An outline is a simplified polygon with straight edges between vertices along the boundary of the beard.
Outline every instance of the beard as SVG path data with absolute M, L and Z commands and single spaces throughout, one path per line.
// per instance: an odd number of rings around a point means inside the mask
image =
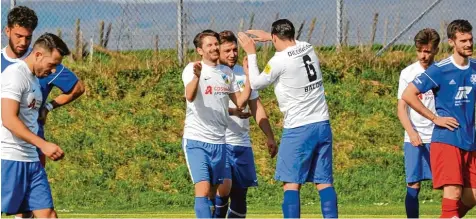
M 16 50 L 16 48 L 12 41 L 9 40 L 9 46 L 14 54 L 19 58 L 23 56 L 28 50 L 28 49 L 23 50 L 25 51 L 20 51 Z

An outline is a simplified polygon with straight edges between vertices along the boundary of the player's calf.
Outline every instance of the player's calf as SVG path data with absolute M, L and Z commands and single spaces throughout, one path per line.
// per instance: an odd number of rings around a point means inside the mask
M 420 182 L 416 182 L 412 183 L 408 183 L 407 186 L 407 191 L 405 199 L 405 203 L 406 213 L 408 218 L 418 218 L 419 216 L 419 202 L 418 197 L 420 190 Z
M 248 189 L 246 188 L 232 188 L 230 194 L 230 198 L 231 202 L 230 207 L 228 213 L 228 218 L 244 218 L 246 217 L 247 209 L 247 205 L 246 198 Z
M 58 218 L 57 214 L 55 210 L 51 208 L 47 209 L 34 210 L 32 211 L 34 216 L 34 217 L 39 218 Z
M 224 179 L 223 183 L 218 186 L 217 194 L 215 198 L 214 218 L 225 218 L 228 210 L 229 202 L 229 196 L 232 184 L 232 180 L 230 179 Z
M 321 202 L 321 210 L 324 218 L 337 218 L 338 216 L 337 199 L 337 195 L 335 190 L 332 184 L 316 184 L 316 188 L 318 189 Z

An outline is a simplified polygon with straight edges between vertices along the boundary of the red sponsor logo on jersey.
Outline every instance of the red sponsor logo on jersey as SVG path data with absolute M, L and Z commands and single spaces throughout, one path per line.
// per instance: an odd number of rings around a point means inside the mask
M 206 94 L 212 94 L 212 86 L 207 86 L 205 93 Z
M 28 104 L 28 108 L 33 109 L 35 107 L 36 103 L 36 99 L 33 99 L 29 105 Z

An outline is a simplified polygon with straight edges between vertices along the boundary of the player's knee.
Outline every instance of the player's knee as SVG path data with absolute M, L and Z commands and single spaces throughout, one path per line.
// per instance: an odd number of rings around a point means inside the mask
M 320 190 L 318 191 L 334 186 L 331 184 L 315 184 L 317 189 Z
M 284 183 L 283 188 L 284 191 L 291 190 L 300 190 L 301 186 L 300 184 L 294 183 Z
M 408 182 L 407 187 L 415 189 L 420 189 L 420 182 L 412 182 L 414 183 L 409 183 Z
M 207 181 L 202 181 L 195 184 L 195 196 L 198 197 L 208 197 L 210 192 L 210 183 Z
M 232 183 L 231 179 L 225 179 L 223 183 L 224 184 L 219 185 L 218 188 L 217 195 L 222 197 L 227 196 L 229 196 L 232 184 Z
M 35 218 L 58 218 L 56 211 L 53 209 L 44 209 L 37 211 L 33 211 Z
M 459 185 L 445 185 L 443 191 L 444 189 L 443 194 L 444 198 L 452 199 L 455 200 L 459 200 L 462 196 L 462 187 Z

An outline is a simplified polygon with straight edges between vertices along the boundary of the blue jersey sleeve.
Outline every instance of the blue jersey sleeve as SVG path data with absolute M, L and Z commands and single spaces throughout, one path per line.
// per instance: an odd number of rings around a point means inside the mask
M 50 80 L 49 82 L 48 80 L 48 85 L 52 85 L 60 89 L 63 93 L 69 93 L 78 81 L 78 77 L 70 70 L 64 66 L 62 65 L 58 65 L 55 72 L 49 76 Z
M 417 76 L 412 82 L 420 92 L 420 93 L 424 93 L 432 89 L 436 88 L 440 86 L 440 81 L 442 77 L 441 78 L 440 69 L 436 65 L 432 65 L 423 73 Z

